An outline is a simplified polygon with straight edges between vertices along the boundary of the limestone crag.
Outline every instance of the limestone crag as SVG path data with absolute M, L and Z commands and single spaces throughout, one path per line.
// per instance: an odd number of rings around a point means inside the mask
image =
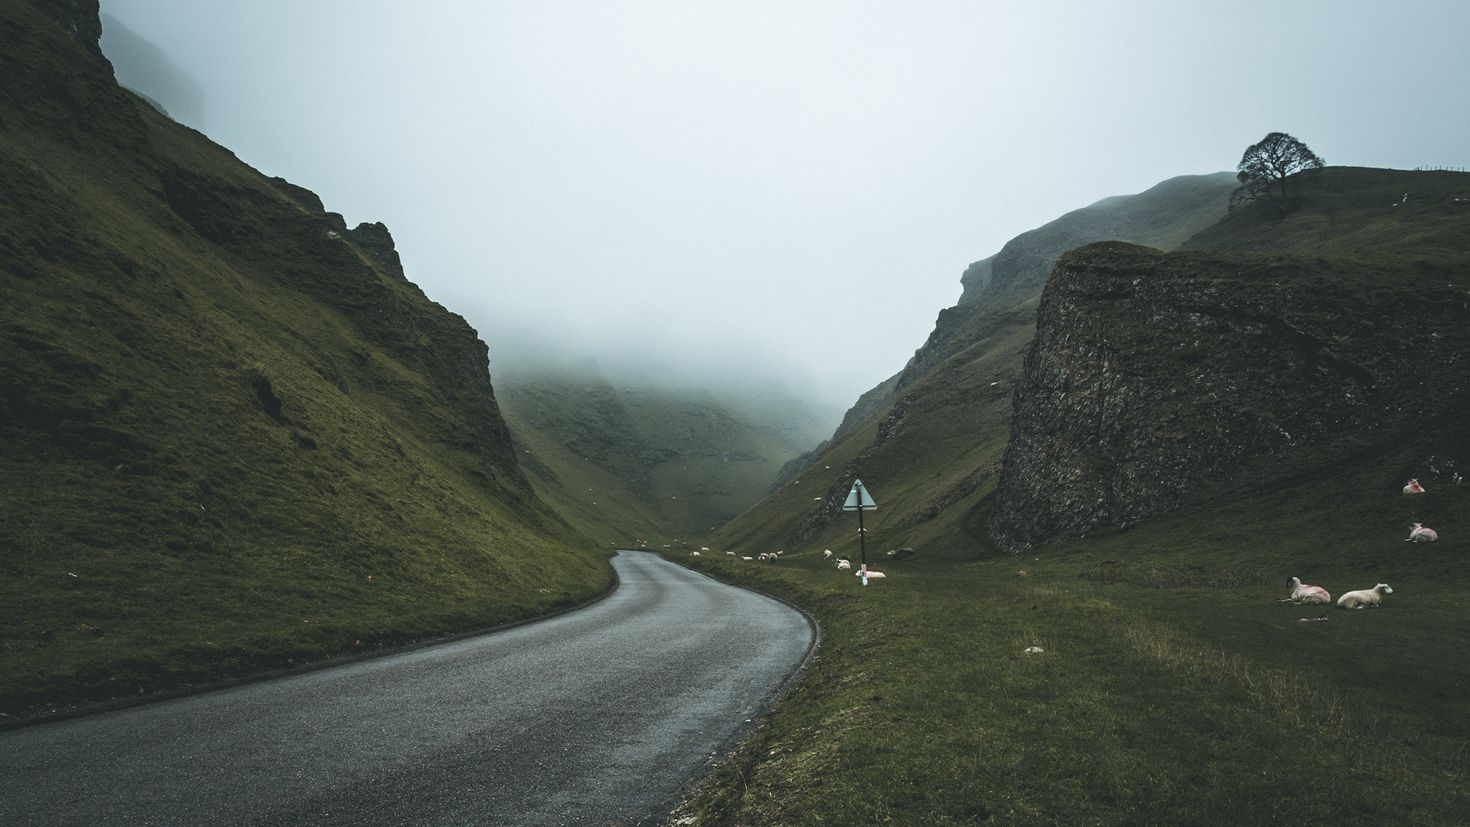
M 1170 253 L 1119 243 L 1102 243 L 1063 256 L 1042 297 L 1037 330 L 1015 395 L 1013 423 L 990 529 L 1001 546 L 1015 552 L 1049 539 L 1129 526 L 1226 488 L 1269 484 L 1273 458 L 1289 451 L 1307 463 L 1413 434 L 1416 426 L 1452 417 L 1468 395 L 1470 293 L 1440 279 L 1423 279 L 1410 268 L 1247 254 Z

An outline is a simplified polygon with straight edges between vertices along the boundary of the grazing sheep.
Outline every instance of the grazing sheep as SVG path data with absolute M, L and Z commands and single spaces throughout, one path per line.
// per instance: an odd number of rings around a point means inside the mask
M 839 559 L 836 565 L 837 570 L 841 571 L 850 570 L 851 566 L 850 561 L 843 559 Z
M 754 558 L 750 556 L 743 556 L 740 558 L 744 561 L 753 561 Z
M 831 559 L 833 555 L 833 551 L 830 549 L 824 549 L 823 554 L 825 559 Z
M 1425 489 L 1419 482 L 1417 479 L 1410 479 L 1403 489 L 1403 494 L 1420 494 L 1425 493 Z
M 701 547 L 698 551 L 705 552 L 709 552 L 711 548 L 705 547 Z
M 1340 608 L 1358 609 L 1380 607 L 1383 595 L 1394 593 L 1387 584 L 1381 583 L 1376 585 L 1373 589 L 1352 591 L 1345 593 L 1339 599 L 1336 605 Z
M 726 551 L 725 554 L 731 556 L 735 556 L 735 552 L 733 551 Z
M 1290 601 L 1295 604 L 1330 604 L 1332 601 L 1330 593 L 1324 588 L 1316 585 L 1305 584 L 1297 577 L 1291 577 L 1287 584 L 1291 590 Z
M 1412 523 L 1411 533 L 1405 541 L 1414 543 L 1433 542 L 1437 541 L 1438 537 L 1437 532 L 1430 528 L 1425 527 L 1420 523 Z
M 698 557 L 702 555 L 699 551 L 693 551 L 692 553 L 691 551 L 691 556 Z

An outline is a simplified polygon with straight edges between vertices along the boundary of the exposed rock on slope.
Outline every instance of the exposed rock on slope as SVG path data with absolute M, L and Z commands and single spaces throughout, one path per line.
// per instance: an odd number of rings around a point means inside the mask
M 1422 267 L 1245 254 L 1173 253 L 1120 244 L 1099 244 L 1072 251 L 1060 261 L 1042 299 L 1036 333 L 1015 398 L 1015 415 L 991 528 L 1001 545 L 1013 551 L 1056 537 L 1120 528 L 1231 487 L 1269 484 L 1279 459 L 1290 454 L 1295 473 L 1414 433 L 1463 412 L 1470 375 L 1470 291 L 1440 278 L 1424 278 Z

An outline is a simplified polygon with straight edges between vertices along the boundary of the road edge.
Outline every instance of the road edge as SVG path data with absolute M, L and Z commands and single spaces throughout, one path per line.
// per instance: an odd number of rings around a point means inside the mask
M 758 712 L 741 724 L 659 808 L 649 819 L 639 822 L 640 827 L 682 827 L 693 822 L 681 820 L 680 809 L 690 800 L 697 789 L 709 778 L 713 771 L 734 757 L 740 746 L 760 728 L 806 673 L 822 642 L 822 626 L 815 616 L 802 607 L 785 598 L 751 586 L 726 580 L 711 573 L 695 569 L 659 552 L 651 552 L 660 558 L 691 572 L 722 584 L 752 592 L 787 606 L 805 618 L 812 632 L 812 640 L 798 665 L 760 703 Z

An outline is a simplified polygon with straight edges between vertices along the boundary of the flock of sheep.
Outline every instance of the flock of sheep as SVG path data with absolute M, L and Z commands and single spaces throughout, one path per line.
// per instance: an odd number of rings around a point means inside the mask
M 758 561 L 774 563 L 786 553 L 783 549 L 778 551 L 761 553 L 755 556 L 741 556 L 732 551 L 725 551 L 724 554 L 728 556 L 739 556 L 742 561 Z M 835 556 L 837 571 L 848 571 L 852 570 L 851 558 L 844 556 Z M 886 578 L 886 573 L 870 569 L 866 572 L 868 579 L 881 579 Z M 700 549 L 689 552 L 691 556 L 698 557 L 710 552 L 709 547 L 701 547 Z M 823 554 L 825 560 L 830 561 L 834 560 L 834 552 L 830 549 L 824 549 Z M 863 572 L 859 571 L 854 573 L 860 576 Z
M 1383 596 L 1394 592 L 1387 583 L 1379 583 L 1372 588 L 1346 592 L 1338 598 L 1336 605 L 1341 608 L 1353 609 L 1374 608 L 1381 606 Z M 1281 601 L 1302 605 L 1324 605 L 1332 603 L 1331 593 L 1321 586 L 1304 583 L 1298 577 L 1292 576 L 1287 583 L 1291 595 Z M 1436 542 L 1439 537 L 1435 530 L 1415 521 L 1405 541 L 1415 543 Z M 762 553 L 756 556 L 740 556 L 745 561 L 775 562 L 786 552 L 779 550 L 774 552 Z M 1410 479 L 1402 490 L 1405 495 L 1423 494 L 1426 490 L 1417 479 Z M 844 556 L 835 556 L 835 566 L 838 571 L 852 571 L 851 558 Z M 867 573 L 868 579 L 884 579 L 887 574 L 869 569 Z M 824 559 L 830 562 L 834 560 L 834 551 L 826 548 L 823 552 Z M 690 554 L 697 557 L 710 552 L 709 547 L 702 547 Z M 1454 482 L 1459 483 L 1462 479 L 1458 473 L 1454 475 Z M 732 551 L 724 551 L 727 556 L 738 556 Z
M 1387 583 L 1379 583 L 1371 589 L 1350 591 L 1341 595 L 1336 603 L 1337 607 L 1352 609 L 1375 608 L 1381 605 L 1383 596 L 1394 592 Z M 1289 601 L 1294 604 L 1313 605 L 1332 604 L 1331 594 L 1321 586 L 1303 583 L 1298 577 L 1292 576 L 1287 583 L 1291 595 L 1282 602 Z M 1421 543 L 1438 541 L 1438 532 L 1415 521 L 1405 542 Z M 1405 495 L 1425 494 L 1425 489 L 1417 479 L 1410 479 L 1402 490 Z M 1455 483 L 1460 481 L 1460 475 L 1455 473 Z

